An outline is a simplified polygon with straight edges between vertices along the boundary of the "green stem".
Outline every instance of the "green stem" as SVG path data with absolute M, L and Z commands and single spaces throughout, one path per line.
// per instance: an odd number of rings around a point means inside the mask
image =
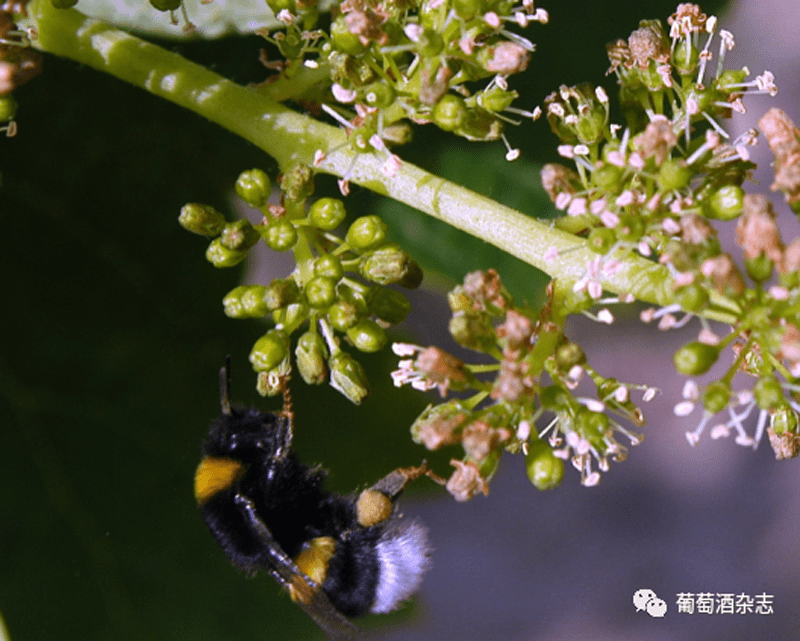
M 596 256 L 575 237 L 405 162 L 396 176 L 387 176 L 381 171 L 383 160 L 378 154 L 356 154 L 350 147 L 342 130 L 293 111 L 265 97 L 259 91 L 240 86 L 173 53 L 96 20 L 87 18 L 77 11 L 55 9 L 49 0 L 36 0 L 29 8 L 32 24 L 39 33 L 34 45 L 43 51 L 75 60 L 95 69 L 114 76 L 203 116 L 258 146 L 275 159 L 284 170 L 300 163 L 312 165 L 315 153 L 320 150 L 328 154 L 316 167 L 320 171 L 338 176 L 404 203 L 494 245 L 560 280 L 574 282 L 585 273 L 587 262 Z M 601 280 L 603 287 L 612 292 L 633 294 L 637 299 L 658 305 L 673 303 L 672 281 L 665 267 L 631 255 L 616 273 Z M 729 323 L 735 320 L 735 306 L 725 298 L 712 293 L 712 307 L 704 316 Z M 559 257 L 548 263 L 543 256 L 550 249 L 558 252 Z

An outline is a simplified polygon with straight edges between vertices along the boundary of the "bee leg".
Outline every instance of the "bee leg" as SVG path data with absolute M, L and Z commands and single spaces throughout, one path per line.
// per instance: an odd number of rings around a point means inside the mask
M 253 529 L 263 541 L 268 552 L 269 565 L 268 569 L 270 573 L 282 586 L 288 589 L 298 577 L 303 576 L 289 557 L 283 551 L 275 540 L 270 531 L 257 514 L 254 503 L 248 498 L 238 493 L 235 497 L 236 504 L 248 520 Z M 312 588 L 317 588 L 316 584 L 307 579 Z
M 291 596 L 327 635 L 330 641 L 353 641 L 360 638 L 360 631 L 350 620 L 333 607 L 326 595 L 315 582 L 302 573 L 278 544 L 268 528 L 257 514 L 254 503 L 244 495 L 237 494 L 235 498 L 236 503 L 265 544 L 269 552 L 269 556 L 267 569 L 276 581 L 289 592 Z
M 425 460 L 420 466 L 403 468 L 399 468 L 390 473 L 386 476 L 378 481 L 368 489 L 380 492 L 386 495 L 393 501 L 399 496 L 409 483 L 423 476 L 427 476 L 440 485 L 446 485 L 446 480 L 434 473 L 429 467 Z
M 370 527 L 385 522 L 394 512 L 395 502 L 407 485 L 414 480 L 422 476 L 427 476 L 438 483 L 445 485 L 446 481 L 432 472 L 424 460 L 419 467 L 398 468 L 361 493 L 356 501 L 356 515 L 358 523 L 364 527 Z

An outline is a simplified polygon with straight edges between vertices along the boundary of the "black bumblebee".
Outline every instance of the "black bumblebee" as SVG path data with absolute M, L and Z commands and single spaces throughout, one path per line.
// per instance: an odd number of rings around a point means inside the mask
M 195 496 L 205 521 L 234 566 L 251 575 L 265 568 L 333 640 L 355 639 L 359 630 L 347 617 L 393 611 L 417 589 L 430 561 L 426 529 L 419 522 L 402 520 L 394 504 L 407 484 L 423 474 L 440 481 L 426 466 L 397 469 L 357 496 L 339 496 L 323 489 L 324 470 L 300 463 L 292 449 L 292 413 L 287 394 L 282 413 L 263 413 L 256 409 L 232 406 L 229 397 L 229 364 L 220 371 L 222 416 L 213 422 L 201 449 L 202 458 L 195 475 Z

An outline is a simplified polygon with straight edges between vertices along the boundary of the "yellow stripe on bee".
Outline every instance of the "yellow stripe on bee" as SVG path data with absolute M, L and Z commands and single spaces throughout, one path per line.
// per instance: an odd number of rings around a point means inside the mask
M 230 488 L 245 470 L 243 463 L 229 458 L 205 457 L 199 464 L 195 474 L 194 492 L 197 502 L 201 505 L 220 491 Z
M 295 557 L 294 562 L 301 572 L 319 586 L 325 581 L 330 561 L 335 552 L 336 544 L 332 537 L 317 537 L 306 543 L 300 553 Z M 289 584 L 290 595 L 293 600 L 307 603 L 309 597 L 305 590 L 310 587 L 303 581 L 297 585 Z

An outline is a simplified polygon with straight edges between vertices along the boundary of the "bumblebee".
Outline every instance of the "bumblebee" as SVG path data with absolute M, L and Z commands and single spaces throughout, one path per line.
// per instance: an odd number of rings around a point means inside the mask
M 359 630 L 348 617 L 393 611 L 416 591 L 429 564 L 430 548 L 425 527 L 417 521 L 403 520 L 397 511 L 396 501 L 409 482 L 425 474 L 439 481 L 423 461 L 422 466 L 397 469 L 357 496 L 336 495 L 323 489 L 325 470 L 300 463 L 292 449 L 292 413 L 288 392 L 284 394 L 284 410 L 275 414 L 232 405 L 229 396 L 229 364 L 220 370 L 221 417 L 214 421 L 201 448 L 202 457 L 195 475 L 194 494 L 205 522 L 233 565 L 251 576 L 265 569 L 334 641 L 356 639 Z

